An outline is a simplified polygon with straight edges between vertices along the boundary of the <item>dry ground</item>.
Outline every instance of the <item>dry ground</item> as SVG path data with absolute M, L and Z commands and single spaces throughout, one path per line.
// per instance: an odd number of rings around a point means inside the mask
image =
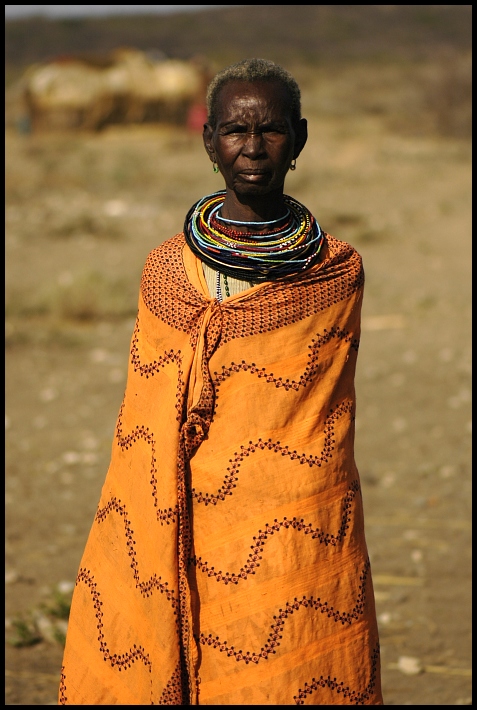
M 323 84 L 317 90 L 308 82 L 304 96 L 305 114 L 310 117 L 310 140 L 285 188 L 308 206 L 326 231 L 351 242 L 363 255 L 367 280 L 357 378 L 357 463 L 361 474 L 381 636 L 385 705 L 434 705 L 471 704 L 470 469 L 470 288 L 471 194 L 469 142 L 425 133 L 414 135 L 399 132 L 382 109 L 337 112 L 335 94 Z M 213 173 L 198 136 L 168 127 L 111 128 L 101 135 L 23 135 L 9 129 L 6 134 L 7 205 L 6 504 L 7 526 L 6 575 L 6 703 L 30 705 L 55 703 L 62 653 L 61 638 L 61 600 L 74 580 L 106 471 L 117 412 L 122 398 L 141 268 L 149 250 L 181 229 L 186 210 L 199 197 L 223 186 Z

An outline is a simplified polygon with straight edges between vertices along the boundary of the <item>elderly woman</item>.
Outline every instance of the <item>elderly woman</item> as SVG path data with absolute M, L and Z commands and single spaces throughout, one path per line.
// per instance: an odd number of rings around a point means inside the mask
M 118 419 L 110 466 L 77 578 L 62 669 L 60 704 L 316 704 L 382 704 L 378 637 L 370 565 L 365 542 L 359 477 L 353 454 L 355 404 L 354 375 L 359 340 L 363 277 L 361 258 L 351 246 L 324 233 L 306 207 L 284 193 L 284 180 L 307 142 L 307 122 L 301 115 L 299 87 L 287 71 L 269 61 L 251 58 L 219 72 L 208 88 L 208 117 L 203 140 L 214 171 L 222 174 L 226 188 L 199 200 L 186 215 L 183 231 L 150 252 L 143 272 L 137 321 L 131 343 L 128 382 Z

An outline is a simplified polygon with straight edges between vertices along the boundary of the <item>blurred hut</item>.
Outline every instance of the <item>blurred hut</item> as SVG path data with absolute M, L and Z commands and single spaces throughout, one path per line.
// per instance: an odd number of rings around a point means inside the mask
M 47 63 L 30 66 L 22 80 L 25 109 L 32 131 L 57 130 L 98 130 L 110 124 L 132 124 L 159 122 L 187 125 L 191 107 L 205 104 L 205 89 L 210 74 L 202 58 L 188 61 L 173 59 L 161 59 L 134 49 L 118 49 L 105 58 L 77 56 L 58 57 Z

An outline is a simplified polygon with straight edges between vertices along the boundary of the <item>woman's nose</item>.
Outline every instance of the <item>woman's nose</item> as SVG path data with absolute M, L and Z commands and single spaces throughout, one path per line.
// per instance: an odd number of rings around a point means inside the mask
M 248 132 L 245 137 L 243 148 L 243 154 L 249 157 L 256 157 L 261 154 L 262 154 L 264 150 L 263 145 L 262 134 L 258 132 Z

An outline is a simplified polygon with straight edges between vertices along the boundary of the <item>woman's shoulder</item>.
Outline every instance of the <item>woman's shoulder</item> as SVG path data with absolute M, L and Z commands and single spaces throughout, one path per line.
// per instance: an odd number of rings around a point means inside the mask
M 183 233 L 179 233 L 166 240 L 151 250 L 147 256 L 143 269 L 142 276 L 142 283 L 162 281 L 167 278 L 171 278 L 174 273 L 177 277 L 183 270 L 183 248 L 185 241 Z
M 352 245 L 325 232 L 321 251 L 321 259 L 313 266 L 296 277 L 293 282 L 302 284 L 305 288 L 320 291 L 325 287 L 333 289 L 337 292 L 342 291 L 350 294 L 363 286 L 364 282 L 364 271 L 362 257 Z
M 182 251 L 185 241 L 184 233 L 180 232 L 165 240 L 149 252 L 146 261 L 158 259 L 169 258 L 176 253 L 180 255 Z
M 324 234 L 324 239 L 326 247 L 326 257 L 332 259 L 356 259 L 362 262 L 362 258 L 353 245 L 343 240 L 341 240 L 327 233 Z
M 168 267 L 169 266 L 179 266 L 182 262 L 182 253 L 185 240 L 183 233 L 179 233 L 165 240 L 157 246 L 152 249 L 148 254 L 144 266 L 144 270 L 155 269 L 160 266 Z
M 332 274 L 342 276 L 343 274 L 352 272 L 361 273 L 363 269 L 362 258 L 356 249 L 349 243 L 324 232 L 323 235 L 323 241 L 320 250 L 320 259 L 306 272 L 310 275 L 317 275 L 320 279 L 326 276 L 331 277 Z

